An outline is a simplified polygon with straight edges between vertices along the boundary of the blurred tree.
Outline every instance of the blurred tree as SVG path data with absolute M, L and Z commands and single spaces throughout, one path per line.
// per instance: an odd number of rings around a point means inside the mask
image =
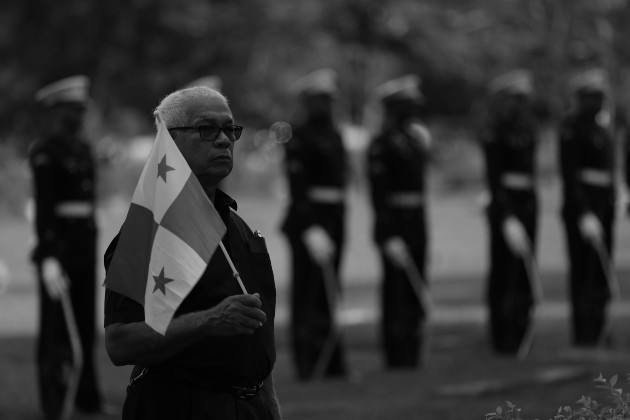
M 294 105 L 290 93 L 291 82 L 303 73 L 321 66 L 335 67 L 340 73 L 349 119 L 359 124 L 372 88 L 387 78 L 410 72 L 423 76 L 429 116 L 470 116 L 488 79 L 509 67 L 524 66 L 533 70 L 551 108 L 557 112 L 563 107 L 564 80 L 576 68 L 594 64 L 607 66 L 615 78 L 629 65 L 630 53 L 626 47 L 630 36 L 630 8 L 625 0 L 445 0 L 331 0 L 323 3 L 306 0 L 114 0 L 99 2 L 80 0 L 6 0 L 0 3 L 0 96 L 0 139 L 31 137 L 36 130 L 32 95 L 41 85 L 69 74 L 86 73 L 94 79 L 93 94 L 107 124 L 114 127 L 122 112 L 136 114 L 149 129 L 152 108 L 162 96 L 196 78 L 211 73 L 223 77 L 225 90 L 236 112 L 247 124 L 260 126 L 292 116 Z

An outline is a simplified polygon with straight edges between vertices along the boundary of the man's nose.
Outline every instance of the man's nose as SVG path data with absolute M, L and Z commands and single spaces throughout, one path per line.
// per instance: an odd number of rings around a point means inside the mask
M 219 133 L 218 137 L 213 142 L 215 147 L 220 148 L 227 148 L 230 146 L 231 142 L 225 133 L 224 133 L 222 129 Z

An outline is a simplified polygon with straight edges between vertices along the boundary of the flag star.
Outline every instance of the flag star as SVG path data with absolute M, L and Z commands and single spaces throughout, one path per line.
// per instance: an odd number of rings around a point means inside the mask
M 166 284 L 171 282 L 175 280 L 174 279 L 166 278 L 164 272 L 164 266 L 158 276 L 153 276 L 153 277 L 155 281 L 155 285 L 153 291 L 154 294 L 158 289 L 163 293 L 164 296 L 166 293 L 166 287 L 165 289 Z
M 166 162 L 166 155 L 164 155 L 164 156 L 158 165 L 158 170 L 157 177 L 161 177 L 166 183 L 166 177 L 168 172 L 171 171 L 175 170 L 175 168 L 168 166 Z

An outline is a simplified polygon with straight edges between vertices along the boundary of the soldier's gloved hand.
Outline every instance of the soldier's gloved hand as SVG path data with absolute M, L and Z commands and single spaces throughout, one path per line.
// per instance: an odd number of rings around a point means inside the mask
M 603 235 L 603 229 L 601 223 L 597 217 L 597 216 L 590 212 L 588 212 L 581 216 L 579 220 L 579 229 L 584 239 L 593 244 L 597 244 L 601 242 Z
M 325 230 L 321 227 L 317 225 L 314 225 L 305 230 L 302 237 L 307 249 L 313 260 L 320 264 L 324 264 L 328 262 L 332 259 L 335 249 L 335 245 Z
M 508 245 L 513 253 L 520 256 L 525 255 L 529 252 L 529 240 L 526 232 L 521 222 L 513 216 L 509 216 L 504 221 L 502 227 L 503 234 Z
M 410 256 L 407 246 L 403 239 L 397 236 L 393 236 L 383 243 L 383 250 L 385 254 L 394 265 L 400 268 L 404 268 L 408 263 Z
M 54 258 L 51 257 L 43 259 L 42 263 L 42 277 L 44 286 L 49 296 L 54 300 L 60 299 L 61 295 L 67 292 L 68 288 L 68 283 L 64 272 L 58 260 Z

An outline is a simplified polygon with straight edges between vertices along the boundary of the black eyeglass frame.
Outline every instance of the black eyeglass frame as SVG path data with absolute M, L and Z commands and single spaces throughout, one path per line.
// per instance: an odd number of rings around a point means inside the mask
M 199 133 L 200 138 L 205 141 L 215 141 L 219 136 L 222 131 L 225 134 L 231 142 L 235 142 L 240 139 L 244 127 L 239 125 L 233 124 L 226 124 L 228 125 L 220 126 L 204 125 L 196 126 L 178 127 L 168 128 L 169 131 L 174 130 L 184 130 L 197 129 Z M 204 135 L 204 128 L 218 129 L 212 139 Z M 234 139 L 225 130 L 226 128 L 230 128 L 234 130 Z

